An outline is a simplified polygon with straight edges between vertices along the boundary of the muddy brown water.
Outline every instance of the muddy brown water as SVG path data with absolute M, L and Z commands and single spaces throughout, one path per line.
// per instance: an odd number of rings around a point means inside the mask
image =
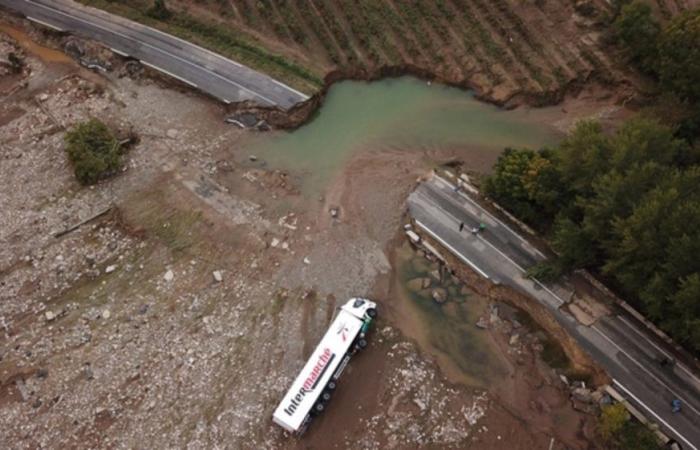
M 35 55 L 46 62 L 53 63 L 71 63 L 74 61 L 67 55 L 60 51 L 43 46 L 34 41 L 29 34 L 17 28 L 4 24 L 0 23 L 0 32 L 5 33 L 17 41 L 18 44 L 29 52 Z
M 321 107 L 310 122 L 294 131 L 267 133 L 252 137 L 245 147 L 247 152 L 260 158 L 259 164 L 266 163 L 270 167 L 291 170 L 302 174 L 302 191 L 310 196 L 320 193 L 328 180 L 355 154 L 366 151 L 399 150 L 409 152 L 422 152 L 430 155 L 443 154 L 448 150 L 456 157 L 468 162 L 470 168 L 487 172 L 502 150 L 508 146 L 536 148 L 556 143 L 562 137 L 560 131 L 550 124 L 543 109 L 522 108 L 508 111 L 477 100 L 471 92 L 437 84 L 430 84 L 412 77 L 401 77 L 371 82 L 343 81 L 332 86 Z
M 403 334 L 416 341 L 420 348 L 435 359 L 445 375 L 450 381 L 476 387 L 488 388 L 502 381 L 508 374 L 508 370 L 496 346 L 487 331 L 475 326 L 480 316 L 488 313 L 488 300 L 469 290 L 465 285 L 446 273 L 441 282 L 436 278 L 438 267 L 413 251 L 407 243 L 397 250 L 395 258 L 396 273 L 391 301 L 396 313 L 396 322 Z M 444 289 L 447 293 L 447 302 L 439 304 L 433 298 L 431 293 L 436 289 Z M 431 279 L 430 287 L 418 290 L 415 281 L 419 279 Z

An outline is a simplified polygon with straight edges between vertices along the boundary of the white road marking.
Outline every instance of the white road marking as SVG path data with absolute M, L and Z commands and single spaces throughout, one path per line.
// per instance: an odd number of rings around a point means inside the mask
M 645 335 L 635 326 L 623 317 L 618 314 L 617 318 L 627 325 L 631 329 L 637 334 L 643 338 L 657 350 L 661 353 L 668 358 L 675 360 L 675 358 L 666 351 L 662 349 L 650 339 Z M 699 379 L 688 369 L 680 362 L 676 362 L 675 366 L 682 370 L 692 378 L 698 383 L 700 383 L 700 379 Z
M 659 384 L 666 388 L 670 392 L 677 398 L 683 401 L 684 406 L 692 410 L 696 414 L 700 415 L 700 411 L 699 411 L 691 404 L 681 396 L 678 394 L 670 387 L 651 372 L 616 343 L 612 339 L 606 335 L 594 324 L 590 327 L 595 330 L 610 343 L 646 373 Z
M 42 25 L 60 32 L 64 32 L 64 30 L 54 25 L 50 24 L 46 22 L 30 16 L 26 16 L 28 20 L 38 23 Z
M 527 271 L 507 255 L 501 251 L 487 240 L 477 234 L 475 236 L 479 241 L 483 242 L 516 267 L 522 274 L 526 274 Z M 549 294 L 556 299 L 560 303 L 555 307 L 557 308 L 566 303 L 565 301 L 534 277 L 528 277 Z M 440 208 L 441 213 L 453 219 L 458 224 L 462 222 L 460 220 L 444 209 Z M 451 251 L 459 256 L 461 256 L 459 252 L 450 247 Z
M 435 233 L 431 230 L 425 225 L 416 219 L 416 223 L 423 229 L 427 232 L 435 239 L 439 242 L 454 254 L 465 262 L 482 276 L 487 279 L 489 279 L 489 276 L 475 264 L 467 258 L 454 249 L 451 245 L 446 242 Z
M 479 204 L 467 195 L 460 191 L 456 193 L 478 208 L 483 213 L 506 229 L 520 240 L 525 243 L 530 244 L 527 240 L 493 215 Z M 454 190 L 455 185 L 440 176 L 436 174 L 434 177 L 446 184 L 453 190 Z M 547 257 L 537 249 L 533 247 L 533 249 L 542 259 Z
M 166 70 L 155 65 L 142 60 L 139 61 L 144 65 L 164 73 L 189 85 L 196 88 L 198 87 L 196 84 L 179 76 L 172 73 Z
M 661 423 L 674 433 L 689 446 L 692 450 L 699 450 L 681 434 L 671 426 L 663 419 L 656 414 L 652 409 L 645 404 L 620 383 L 617 380 L 613 379 L 613 384 L 622 390 L 633 399 L 647 411 L 652 415 L 653 415 L 655 419 Z
M 45 5 L 37 3 L 27 0 L 27 2 L 80 22 L 104 31 L 121 37 L 128 40 L 137 42 L 143 46 L 148 47 L 160 53 L 177 60 L 183 63 L 196 68 L 210 75 L 236 86 L 242 90 L 247 92 L 255 97 L 258 97 L 273 105 L 277 105 L 277 103 L 263 95 L 255 92 L 247 88 L 232 80 L 226 78 L 199 65 L 147 43 L 136 40 L 117 31 L 111 30 L 95 23 L 89 22 L 83 19 L 63 12 Z M 179 76 L 178 79 L 183 80 Z
M 112 47 L 110 47 L 110 50 L 115 53 L 123 57 L 128 57 L 130 56 L 126 53 Z

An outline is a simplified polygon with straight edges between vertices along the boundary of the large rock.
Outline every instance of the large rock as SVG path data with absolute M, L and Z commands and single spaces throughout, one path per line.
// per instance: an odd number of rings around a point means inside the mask
M 420 278 L 416 278 L 409 280 L 406 284 L 406 285 L 409 290 L 410 291 L 415 293 L 419 292 L 422 288 L 423 284 L 423 278 L 418 277 Z
M 447 301 L 447 291 L 443 288 L 436 288 L 432 290 L 431 295 L 434 300 L 438 303 L 441 304 Z

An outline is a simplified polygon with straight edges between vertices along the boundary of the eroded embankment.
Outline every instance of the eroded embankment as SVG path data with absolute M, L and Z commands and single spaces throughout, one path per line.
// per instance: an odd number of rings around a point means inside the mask
M 548 334 L 561 346 L 569 361 L 571 372 L 588 374 L 595 385 L 600 385 L 608 382 L 608 377 L 605 373 L 576 342 L 561 325 L 546 307 L 531 297 L 520 293 L 508 286 L 495 284 L 483 278 L 461 262 L 447 250 L 441 254 L 445 259 L 446 268 L 451 271 L 460 279 L 476 292 L 494 302 L 502 302 L 513 306 L 525 312 Z M 429 242 L 434 248 L 442 248 L 440 244 L 425 235 L 421 235 L 422 239 Z
M 383 66 L 374 70 L 360 69 L 342 69 L 334 70 L 327 74 L 322 88 L 309 99 L 286 111 L 275 107 L 264 107 L 247 102 L 228 105 L 227 112 L 249 112 L 265 119 L 273 128 L 290 130 L 300 127 L 312 118 L 322 106 L 329 91 L 335 84 L 345 81 L 375 81 L 387 78 L 396 78 L 404 76 L 411 76 L 430 82 L 438 83 L 474 92 L 478 100 L 507 109 L 511 109 L 521 106 L 543 107 L 559 104 L 568 96 L 574 96 L 580 93 L 584 88 L 596 85 L 603 86 L 603 90 L 617 87 L 608 80 L 600 79 L 593 71 L 584 79 L 574 79 L 550 91 L 534 91 L 514 90 L 504 97 L 496 97 L 494 90 L 487 90 L 470 78 L 459 81 L 455 81 L 428 70 L 409 64 L 395 66 Z M 618 84 L 628 84 L 621 79 Z

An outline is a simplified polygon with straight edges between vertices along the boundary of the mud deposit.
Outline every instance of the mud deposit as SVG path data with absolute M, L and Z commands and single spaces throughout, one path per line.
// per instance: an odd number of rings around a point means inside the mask
M 0 284 L 0 448 L 193 448 L 271 449 L 546 448 L 554 437 L 554 448 L 589 448 L 588 417 L 574 411 L 552 371 L 538 363 L 535 340 L 523 336 L 511 346 L 512 323 L 495 318 L 487 331 L 472 327 L 489 305 L 450 280 L 447 303 L 439 307 L 426 300 L 424 293 L 395 295 L 401 279 L 431 273 L 425 266 L 408 268 L 392 255 L 404 217 L 404 202 L 419 176 L 445 159 L 484 153 L 483 168 L 497 155 L 487 144 L 470 154 L 469 134 L 457 130 L 458 123 L 428 132 L 424 141 L 405 134 L 444 110 L 474 101 L 466 94 L 398 79 L 389 83 L 409 90 L 408 100 L 390 106 L 378 101 L 374 117 L 359 109 L 331 114 L 334 128 L 254 138 L 301 140 L 266 150 L 251 146 L 251 133 L 223 123 L 223 108 L 190 92 L 172 90 L 147 78 L 119 77 L 118 59 L 113 72 L 97 75 L 31 46 L 24 35 L 0 33 L 1 48 L 24 52 L 24 69 L 7 82 L 0 100 Z M 325 330 L 336 307 L 351 296 L 370 296 L 380 303 L 380 316 L 368 350 L 350 362 L 328 409 L 303 438 L 290 437 L 271 422 L 271 413 Z M 65 130 L 95 116 L 117 130 L 129 130 L 141 138 L 125 155 L 121 173 L 90 188 L 78 185 L 64 152 Z M 293 155 L 318 132 L 321 137 L 306 154 Z M 309 127 L 325 123 L 326 108 Z M 483 108 L 476 116 L 502 117 Z M 507 127 L 488 136 L 509 135 Z M 351 98 L 357 85 L 347 85 Z M 371 139 L 356 140 L 365 132 Z
M 487 171 L 504 147 L 515 146 L 538 148 L 558 141 L 563 134 L 544 120 L 547 110 L 525 108 L 509 111 L 476 100 L 472 93 L 455 88 L 429 83 L 410 77 L 404 77 L 371 82 L 343 81 L 332 86 L 321 107 L 307 124 L 292 132 L 283 132 L 261 135 L 246 145 L 250 153 L 269 163 L 270 167 L 295 170 L 303 174 L 305 192 L 314 192 L 355 154 L 364 151 L 397 151 L 424 153 L 435 156 L 452 152 L 455 158 L 466 159 L 475 170 Z
M 438 263 L 432 263 L 414 252 L 405 244 L 397 250 L 395 265 L 397 272 L 392 300 L 396 305 L 398 326 L 405 335 L 418 341 L 420 347 L 427 353 L 435 356 L 442 369 L 451 380 L 478 387 L 488 387 L 502 383 L 508 372 L 507 364 L 488 332 L 475 326 L 480 317 L 488 312 L 488 301 L 471 290 L 449 274 L 440 274 Z M 444 295 L 445 303 L 438 303 L 432 295 Z

